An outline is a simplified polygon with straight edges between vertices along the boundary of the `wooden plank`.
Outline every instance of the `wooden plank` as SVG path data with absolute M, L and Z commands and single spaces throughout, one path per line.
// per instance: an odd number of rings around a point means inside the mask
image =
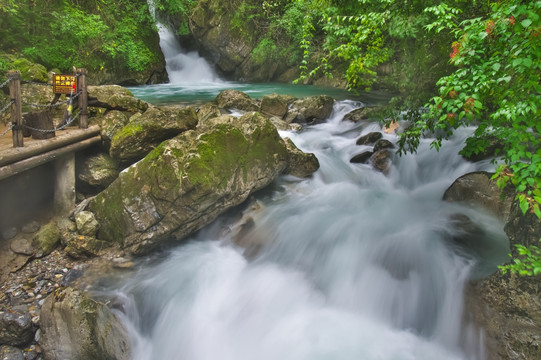
M 51 139 L 37 141 L 33 142 L 22 148 L 11 148 L 0 151 L 0 166 L 3 166 L 23 160 L 60 147 L 72 144 L 99 134 L 101 130 L 99 125 L 94 125 L 86 129 L 82 129 L 66 130 L 58 132 L 56 137 Z
M 77 72 L 79 75 L 79 90 L 80 92 L 78 100 L 79 100 L 79 109 L 80 113 L 79 120 L 80 128 L 84 129 L 88 128 L 88 112 L 87 108 L 88 100 L 87 85 L 87 81 L 86 77 L 87 73 L 86 69 L 82 68 L 77 70 Z
M 16 70 L 12 70 L 8 72 L 8 77 L 10 80 L 9 87 L 10 97 L 12 101 L 11 110 L 11 121 L 14 125 L 12 131 L 13 147 L 24 147 L 23 139 L 22 106 L 21 98 L 20 77 L 20 71 Z
M 54 160 L 63 155 L 83 149 L 101 141 L 101 136 L 99 135 L 64 147 L 58 148 L 53 150 L 15 163 L 0 167 L 0 180 L 2 180 L 17 174 L 38 166 Z

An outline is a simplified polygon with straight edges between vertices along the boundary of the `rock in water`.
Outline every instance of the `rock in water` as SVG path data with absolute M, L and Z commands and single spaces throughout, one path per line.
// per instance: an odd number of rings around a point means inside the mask
M 120 174 L 119 178 L 108 188 L 93 199 L 89 206 L 100 224 L 98 238 L 120 244 L 134 253 L 144 253 L 163 241 L 169 239 L 181 239 L 206 225 L 227 209 L 243 202 L 251 193 L 268 185 L 286 168 L 289 157 L 285 144 L 272 123 L 259 113 L 249 113 L 239 118 L 225 116 L 213 119 L 214 126 L 206 132 L 189 131 L 161 144 L 142 160 Z
M 58 289 L 49 295 L 42 306 L 40 323 L 41 333 L 40 345 L 47 360 L 64 360 L 68 359 L 89 360 L 103 359 L 112 360 L 125 360 L 130 359 L 129 341 L 126 331 L 108 307 L 85 296 L 82 292 L 69 287 L 62 290 Z

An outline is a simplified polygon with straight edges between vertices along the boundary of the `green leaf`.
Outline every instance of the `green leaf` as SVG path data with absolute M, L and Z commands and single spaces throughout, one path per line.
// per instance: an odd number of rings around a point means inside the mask
M 492 65 L 492 67 L 495 71 L 499 71 L 500 67 L 501 69 L 501 65 L 500 63 L 496 63 Z
M 526 19 L 521 22 L 521 23 L 524 28 L 528 28 L 532 23 L 532 20 L 528 19 Z
M 523 214 L 524 215 L 527 211 L 529 207 L 529 203 L 524 199 L 524 200 L 521 199 L 519 203 L 520 208 Z

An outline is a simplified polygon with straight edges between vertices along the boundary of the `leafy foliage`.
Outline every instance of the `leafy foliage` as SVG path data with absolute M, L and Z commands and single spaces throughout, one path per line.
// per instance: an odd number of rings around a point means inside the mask
M 488 144 L 488 139 L 495 139 L 503 149 L 497 154 L 501 162 L 495 177 L 500 188 L 512 183 L 517 190 L 517 199 L 523 212 L 531 211 L 541 218 L 541 138 L 539 134 L 541 130 L 541 97 L 541 47 L 539 37 L 541 30 L 541 1 L 513 1 L 509 0 L 494 4 L 488 17 L 471 19 L 456 24 L 453 17 L 458 11 L 448 8 L 440 13 L 434 12 L 438 17 L 437 21 L 426 27 L 438 31 L 449 29 L 456 36 L 449 55 L 451 63 L 458 68 L 455 72 L 438 80 L 439 96 L 434 97 L 429 105 L 431 111 L 405 131 L 401 140 L 402 149 L 415 149 L 419 138 L 427 132 L 437 134 L 433 146 L 438 149 L 442 140 L 447 138 L 460 126 L 476 126 L 475 132 L 467 141 L 462 153 L 467 156 L 483 152 Z
M 159 60 L 153 49 L 154 22 L 149 13 L 146 1 L 111 0 L 89 1 L 78 1 L 56 0 L 43 1 L 31 0 L 22 1 L 0 0 L 2 5 L 0 9 L 2 21 L 0 27 L 4 36 L 0 39 L 0 49 L 6 52 L 18 51 L 33 61 L 41 63 L 50 68 L 57 68 L 62 71 L 70 71 L 73 66 L 97 70 L 107 67 L 111 71 L 126 69 L 140 72 Z
M 533 245 L 528 248 L 520 244 L 516 244 L 515 246 L 519 256 L 514 258 L 511 263 L 500 267 L 500 268 L 504 274 L 509 271 L 513 273 L 518 273 L 519 275 L 536 276 L 541 274 L 541 250 L 538 246 Z

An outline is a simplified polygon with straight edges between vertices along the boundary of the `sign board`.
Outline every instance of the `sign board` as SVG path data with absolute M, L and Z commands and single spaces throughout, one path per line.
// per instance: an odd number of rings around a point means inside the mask
M 75 75 L 53 74 L 53 93 L 58 94 L 76 94 L 78 85 L 77 82 L 77 76 Z

